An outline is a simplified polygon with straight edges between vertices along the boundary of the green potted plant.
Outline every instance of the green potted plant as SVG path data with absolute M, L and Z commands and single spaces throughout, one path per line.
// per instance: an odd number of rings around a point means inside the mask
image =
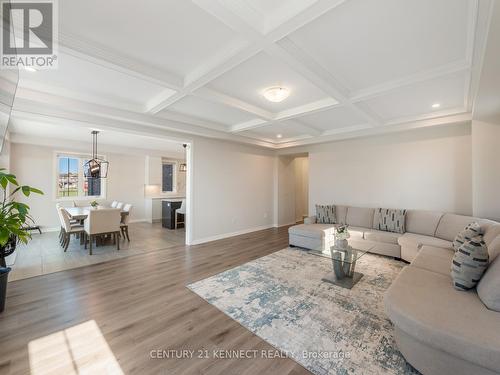
M 95 209 L 97 209 L 99 205 L 99 203 L 95 200 L 91 202 L 90 201 L 90 206 Z
M 17 243 L 27 243 L 31 239 L 31 235 L 28 229 L 33 220 L 29 214 L 29 206 L 14 199 L 20 191 L 24 196 L 29 197 L 31 193 L 40 194 L 44 193 L 37 189 L 27 185 L 20 185 L 17 181 L 15 176 L 6 172 L 5 168 L 0 168 L 0 188 L 3 194 L 2 200 L 0 203 L 0 312 L 4 310 L 8 275 L 10 268 L 6 267 L 5 257 L 10 255 L 15 251 Z

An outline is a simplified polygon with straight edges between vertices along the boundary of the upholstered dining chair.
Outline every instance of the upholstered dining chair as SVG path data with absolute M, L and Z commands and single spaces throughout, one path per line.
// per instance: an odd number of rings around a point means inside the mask
M 64 252 L 66 252 L 68 248 L 70 242 L 70 238 L 72 234 L 77 235 L 77 234 L 84 235 L 84 229 L 82 225 L 75 224 L 71 224 L 70 216 L 63 207 L 58 207 L 58 210 L 64 231 L 62 234 L 61 244 L 64 248 Z
M 121 215 L 121 222 L 120 226 L 121 230 L 121 233 L 125 240 L 125 238 L 130 242 L 128 227 L 128 225 L 130 218 L 131 211 L 133 206 L 130 204 L 125 204 L 122 209 L 122 212 L 127 213 Z
M 116 208 L 118 203 L 118 201 L 114 201 L 112 202 L 110 207 L 112 208 Z
M 117 204 L 115 208 L 122 209 L 124 205 L 124 203 L 122 202 L 117 202 Z
M 119 250 L 119 240 L 121 217 L 121 209 L 117 208 L 103 208 L 101 209 L 90 209 L 87 217 L 84 222 L 84 230 L 89 243 L 89 255 L 92 255 L 92 251 L 93 241 L 98 235 L 111 234 L 117 246 L 117 250 Z M 87 248 L 87 240 L 85 240 L 85 248 Z
M 178 227 L 178 224 L 184 224 L 185 222 L 186 208 L 186 204 L 185 206 L 186 201 L 184 200 L 182 200 L 181 205 L 181 207 L 175 210 L 175 229 L 179 228 Z M 181 222 L 178 221 L 178 215 L 180 214 L 184 215 L 184 220 Z

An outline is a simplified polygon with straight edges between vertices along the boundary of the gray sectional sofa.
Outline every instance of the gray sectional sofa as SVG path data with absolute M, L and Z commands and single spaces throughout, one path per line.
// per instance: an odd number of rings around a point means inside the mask
M 479 222 L 485 231 L 485 241 L 488 247 L 500 233 L 500 223 L 489 220 L 447 213 L 418 210 L 408 210 L 406 216 L 406 233 L 396 233 L 381 231 L 374 229 L 374 220 L 377 209 L 343 206 L 336 205 L 336 212 L 337 224 L 316 224 L 316 216 L 308 217 L 303 224 L 289 227 L 289 241 L 290 245 L 313 250 L 328 251 L 334 242 L 334 227 L 341 224 L 349 224 L 350 242 L 351 246 L 369 250 L 370 252 L 402 259 L 408 262 L 412 262 L 422 247 L 429 246 L 447 249 L 451 249 L 454 238 L 468 224 L 474 221 Z
M 349 224 L 351 237 L 349 241 L 353 246 L 363 247 L 375 253 L 400 258 L 411 263 L 402 270 L 385 295 L 386 313 L 395 326 L 395 336 L 398 348 L 410 364 L 425 375 L 487 375 L 500 374 L 500 286 L 500 222 L 446 213 L 412 210 L 406 213 L 406 233 L 381 232 L 372 228 L 375 209 L 337 206 L 337 221 L 342 224 Z M 475 290 L 460 291 L 453 288 L 450 272 L 454 252 L 452 242 L 459 231 L 472 222 L 478 222 L 482 228 L 490 259 L 490 265 Z M 311 217 L 303 224 L 289 228 L 290 245 L 324 251 L 333 245 L 333 224 L 315 224 L 315 218 Z

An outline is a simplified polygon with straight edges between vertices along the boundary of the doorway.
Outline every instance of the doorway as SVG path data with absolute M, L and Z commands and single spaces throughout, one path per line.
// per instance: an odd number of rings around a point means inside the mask
M 277 206 L 277 222 L 278 226 L 292 225 L 303 221 L 304 218 L 308 216 L 309 212 L 309 155 L 305 152 L 304 154 L 284 155 L 278 157 Z

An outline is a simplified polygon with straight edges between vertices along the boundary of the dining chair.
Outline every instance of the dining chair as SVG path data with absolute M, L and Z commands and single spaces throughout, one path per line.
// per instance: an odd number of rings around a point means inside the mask
M 76 207 L 86 207 L 90 206 L 90 201 L 75 201 L 74 199 L 73 204 L 73 206 Z
M 76 224 L 71 224 L 70 216 L 63 207 L 59 207 L 58 209 L 64 230 L 62 237 L 61 244 L 64 248 L 64 252 L 66 252 L 68 248 L 70 240 L 72 234 L 78 235 L 76 234 L 84 235 L 84 226 Z
M 121 218 L 121 226 L 120 224 L 121 229 L 121 233 L 125 240 L 125 238 L 130 242 L 128 227 L 129 222 L 130 218 L 131 210 L 133 206 L 130 204 L 125 204 L 122 209 Z
M 122 209 L 124 205 L 124 203 L 122 202 L 117 202 L 117 204 L 115 208 Z
M 60 203 L 56 203 L 56 209 L 58 216 L 60 224 L 59 240 L 62 247 L 63 243 L 63 239 L 65 238 L 64 234 L 65 232 L 64 219 L 61 213 L 60 208 L 64 209 L 64 206 Z M 73 226 L 79 224 L 77 220 L 71 219 L 70 220 L 70 224 Z
M 119 250 L 119 239 L 121 219 L 121 209 L 115 208 L 103 208 L 98 210 L 90 209 L 88 215 L 84 222 L 84 230 L 89 243 L 89 255 L 92 255 L 93 240 L 98 236 L 109 234 L 113 235 L 113 239 L 117 246 L 117 250 Z M 85 239 L 85 248 L 87 248 L 87 242 Z
M 118 203 L 117 201 L 114 201 L 112 202 L 110 207 L 112 208 L 116 208 Z
M 175 229 L 179 228 L 178 227 L 178 224 L 184 224 L 185 222 L 186 209 L 185 204 L 185 200 L 182 200 L 181 207 L 175 210 Z M 184 218 L 182 222 L 179 222 L 178 219 L 178 215 L 180 214 L 184 215 Z

